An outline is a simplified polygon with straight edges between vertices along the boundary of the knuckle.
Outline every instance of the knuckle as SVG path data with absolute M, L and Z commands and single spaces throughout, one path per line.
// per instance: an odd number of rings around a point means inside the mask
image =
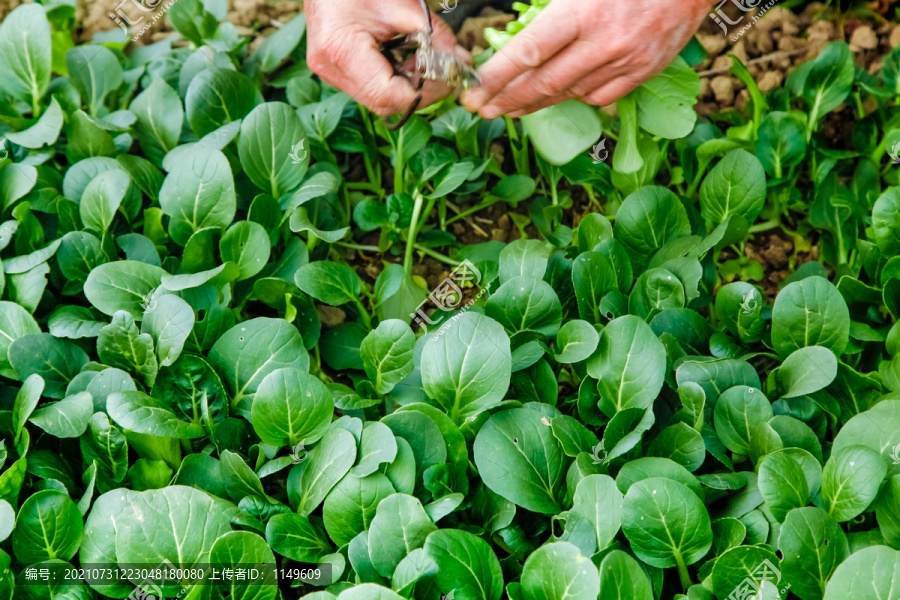
M 521 45 L 518 51 L 518 61 L 524 66 L 528 68 L 535 68 L 544 62 L 542 49 L 539 40 L 535 39 L 533 35 L 528 35 L 526 29 L 517 35 L 522 36 Z
M 550 73 L 533 77 L 533 84 L 542 95 L 549 97 L 557 96 L 562 94 L 567 91 L 568 83 L 563 77 L 564 74 L 550 72 Z
M 323 52 L 321 48 L 317 47 L 309 47 L 307 54 L 307 64 L 312 72 L 320 76 L 327 72 L 330 62 L 327 53 Z

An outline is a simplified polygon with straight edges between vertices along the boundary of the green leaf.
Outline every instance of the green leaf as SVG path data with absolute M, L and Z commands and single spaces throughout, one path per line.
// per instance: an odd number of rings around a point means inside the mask
M 841 522 L 849 521 L 864 512 L 876 497 L 887 472 L 887 466 L 879 453 L 865 446 L 856 445 L 832 450 L 832 454 L 823 470 L 821 492 L 825 508 L 836 521 Z
M 488 317 L 470 312 L 458 316 L 445 333 L 429 339 L 422 352 L 422 363 L 431 367 L 422 371 L 422 385 L 427 394 L 446 410 L 453 421 L 458 424 L 475 417 L 478 413 L 496 406 L 500 403 L 509 387 L 512 361 L 509 338 L 501 325 Z
M 890 188 L 877 199 L 872 210 L 872 223 L 877 244 L 885 255 L 897 255 L 900 251 L 900 188 Z
M 16 517 L 16 525 L 12 538 L 13 551 L 18 559 L 28 563 L 39 562 L 54 559 L 70 560 L 76 553 L 81 544 L 84 531 L 81 515 L 73 501 L 64 493 L 54 490 L 42 490 L 28 497 L 22 505 Z
M 33 412 L 29 420 L 49 434 L 58 438 L 75 438 L 80 436 L 86 431 L 93 413 L 93 401 L 91 395 L 87 392 L 81 392 L 69 396 L 58 402 L 47 404 Z
M 616 216 L 615 234 L 617 240 L 623 244 L 631 257 L 632 263 L 636 268 L 644 265 L 653 253 L 671 240 L 690 235 L 691 231 L 686 211 L 676 195 L 664 187 L 646 186 L 634 192 L 625 198 Z
M 43 394 L 50 398 L 60 399 L 64 397 L 66 388 L 88 359 L 87 355 L 80 347 L 69 341 L 57 338 L 45 333 L 34 333 L 16 338 L 9 347 L 9 356 L 11 364 L 19 379 L 24 381 L 33 374 L 40 375 L 44 381 Z
M 295 275 L 295 282 L 300 289 L 314 298 L 326 304 L 336 306 L 357 301 L 361 293 L 361 281 L 358 275 L 347 265 L 323 261 L 319 261 L 300 266 Z
M 765 172 L 761 163 L 755 156 L 743 150 L 734 150 L 726 154 L 723 158 L 710 172 L 704 180 L 700 190 L 700 199 L 701 213 L 709 229 L 713 229 L 733 215 L 741 216 L 749 223 L 753 223 L 761 212 L 766 198 Z
M 117 311 L 114 316 L 111 323 L 100 330 L 97 341 L 97 347 L 98 355 L 103 362 L 111 366 L 138 373 L 143 376 L 149 385 L 153 385 L 158 369 L 158 363 L 153 348 L 153 340 L 149 334 L 141 333 L 131 314 L 125 311 Z
M 332 489 L 325 499 L 323 509 L 324 524 L 330 538 L 339 546 L 344 546 L 360 533 L 369 528 L 377 508 L 382 500 L 396 492 L 388 478 L 379 471 L 363 478 L 348 474 Z M 355 440 L 353 440 L 354 454 L 355 460 Z
M 580 320 L 573 320 L 565 323 L 558 332 L 556 338 L 557 353 L 555 357 L 558 362 L 571 364 L 587 359 L 597 348 L 599 341 L 599 335 L 592 325 L 586 321 Z
M 70 117 L 66 131 L 69 142 L 65 149 L 66 157 L 70 164 L 91 158 L 113 157 L 117 150 L 112 136 L 93 119 L 79 109 Z
M 860 550 L 852 554 L 838 566 L 827 583 L 824 600 L 860 599 L 865 600 L 878 598 L 893 599 L 900 584 L 900 552 L 881 545 L 874 545 Z
M 198 137 L 204 136 L 229 123 L 246 117 L 254 107 L 263 102 L 260 94 L 253 82 L 245 76 L 235 71 L 218 68 L 208 68 L 197 75 L 190 83 L 185 98 L 186 116 L 191 128 Z
M 318 378 L 296 368 L 282 368 L 270 372 L 261 380 L 253 400 L 251 411 L 253 427 L 263 442 L 275 446 L 286 446 L 294 447 L 299 444 L 309 444 L 321 438 L 329 426 L 334 408 L 331 392 Z
M 80 93 L 83 100 L 89 107 L 91 116 L 97 117 L 103 115 L 101 111 L 104 105 L 104 100 L 109 93 L 118 89 L 123 84 L 123 72 L 118 60 L 111 50 L 101 45 L 90 44 L 76 47 L 66 51 L 66 64 L 71 82 Z
M 240 137 L 238 143 L 238 153 L 246 173 L 257 187 L 277 198 L 296 189 L 302 181 L 309 163 L 309 151 L 302 143 L 306 138 L 306 133 L 300 119 L 294 109 L 287 104 L 279 102 L 268 102 L 255 107 L 242 121 Z
M 669 458 L 685 467 L 690 472 L 696 471 L 702 465 L 706 455 L 706 448 L 701 433 L 686 423 L 681 422 L 670 425 L 662 430 L 652 441 L 647 451 L 648 455 Z
M 686 137 L 693 129 L 698 116 L 693 108 L 701 89 L 699 76 L 695 72 L 681 57 L 675 57 L 663 71 L 636 89 L 634 95 L 638 109 L 638 122 L 641 128 L 655 136 L 671 139 Z
M 816 507 L 805 507 L 790 511 L 781 528 L 778 540 L 778 546 L 783 555 L 782 563 L 785 581 L 790 584 L 792 593 L 805 600 L 820 599 L 825 594 L 827 582 L 840 564 L 850 556 L 850 552 L 846 536 L 838 524 L 823 509 Z
M 376 471 L 382 463 L 391 463 L 395 460 L 398 450 L 396 439 L 388 426 L 379 422 L 371 422 L 364 425 L 360 438 L 358 463 L 351 471 L 356 477 L 364 477 Z
M 759 159 L 768 175 L 773 178 L 781 178 L 784 174 L 785 170 L 800 164 L 806 155 L 807 147 L 803 122 L 790 112 L 773 111 L 765 116 L 759 126 L 754 152 Z
M 603 559 L 599 567 L 600 583 L 600 598 L 612 600 L 652 600 L 654 596 L 650 581 L 638 562 L 629 555 L 620 550 L 612 550 Z
M 826 348 L 819 346 L 810 346 L 793 351 L 777 371 L 778 378 L 785 390 L 783 397 L 789 398 L 811 394 L 830 385 L 837 375 L 838 362 L 833 352 Z
M 298 514 L 287 513 L 276 515 L 270 519 L 266 527 L 266 540 L 273 551 L 293 560 L 301 562 L 316 562 L 323 556 L 331 551 L 331 547 L 322 531 L 307 518 Z
M 721 287 L 717 293 L 715 303 L 716 314 L 722 324 L 728 332 L 735 336 L 743 343 L 751 343 L 759 340 L 762 336 L 766 321 L 760 316 L 765 306 L 765 301 L 761 293 L 753 286 L 745 282 L 734 282 Z
M 338 483 L 342 481 L 356 460 L 357 452 L 357 442 L 351 433 L 338 427 L 331 427 L 316 446 L 308 453 L 303 461 L 292 468 L 287 479 L 287 492 L 290 503 L 297 513 L 307 516 L 323 502 Z M 338 540 L 329 528 L 329 521 L 326 516 L 325 524 L 332 539 Z M 356 530 L 346 541 L 356 535 Z
M 178 93 L 159 76 L 153 75 L 151 82 L 131 103 L 130 109 L 136 117 L 134 129 L 142 150 L 148 159 L 157 165 L 162 165 L 163 156 L 178 145 L 184 118 L 184 110 Z
M 529 555 L 524 564 L 521 577 L 522 600 L 595 600 L 598 596 L 600 588 L 600 580 L 597 568 L 590 559 L 582 555 L 577 547 L 567 542 L 557 542 L 544 545 Z
M 541 413 L 536 410 L 512 409 L 495 413 L 478 431 L 473 448 L 475 463 L 486 486 L 497 494 L 528 510 L 545 514 L 557 514 L 561 510 L 562 488 L 568 462 L 560 444 L 553 435 L 551 428 L 543 425 Z
M 0 166 L 0 192 L 2 196 L 2 204 L 4 212 L 8 210 L 20 199 L 31 191 L 37 182 L 37 172 L 34 166 L 28 165 L 18 165 L 14 166 L 10 165 L 6 165 Z
M 778 522 L 783 522 L 786 516 L 792 509 L 806 506 L 809 501 L 809 488 L 806 475 L 800 465 L 787 453 L 780 451 L 766 455 L 759 463 L 758 478 L 758 484 L 759 490 L 772 514 Z
M 37 374 L 32 374 L 24 380 L 16 395 L 12 413 L 12 424 L 16 442 L 18 442 L 21 432 L 32 413 L 38 404 L 39 400 L 44 389 L 45 383 L 41 376 Z
M 203 491 L 183 486 L 170 486 L 161 489 L 130 493 L 126 496 L 120 491 L 111 493 L 123 498 L 119 502 L 126 505 L 118 516 L 112 513 L 115 525 L 113 539 L 116 557 L 120 563 L 147 563 L 160 564 L 164 559 L 174 564 L 191 564 L 208 561 L 211 548 L 219 537 L 231 531 L 230 515 L 233 511 L 227 504 L 213 498 Z M 95 504 L 86 526 L 85 545 L 90 537 L 98 545 L 96 537 L 110 535 L 103 529 L 91 529 L 91 518 L 96 510 L 101 515 L 106 511 L 98 510 L 102 495 Z M 106 513 L 106 518 L 110 518 L 110 513 Z
M 91 181 L 85 189 L 80 204 L 80 215 L 84 226 L 100 233 L 106 232 L 110 227 L 117 211 L 119 210 L 131 182 L 129 176 L 123 171 L 115 169 L 103 172 Z
M 290 54 L 300 42 L 306 32 L 306 20 L 305 15 L 301 13 L 265 39 L 256 51 L 252 54 L 251 59 L 259 64 L 260 70 L 264 73 L 269 73 L 278 67 Z
M 772 406 L 769 401 L 760 390 L 747 386 L 735 386 L 728 389 L 719 397 L 714 409 L 714 420 L 715 430 L 724 445 L 733 452 L 741 454 L 750 454 L 753 439 L 759 428 L 774 416 Z
M 84 285 L 84 293 L 90 303 L 104 314 L 112 316 L 119 311 L 126 311 L 137 319 L 142 318 L 144 311 L 142 304 L 161 283 L 166 273 L 163 269 L 143 262 L 125 260 L 101 264 L 91 270 Z
M 30 314 L 18 304 L 6 301 L 0 301 L 0 372 L 3 376 L 13 378 L 17 376 L 9 361 L 8 350 L 12 342 L 18 338 L 28 334 L 36 334 L 42 331 Z
M 275 558 L 272 552 L 263 538 L 253 533 L 245 531 L 233 531 L 223 535 L 217 539 L 210 550 L 210 564 L 259 565 L 268 571 L 276 567 Z M 232 600 L 274 600 L 277 595 L 277 588 L 271 585 L 242 583 L 234 578 L 223 583 L 216 584 L 213 594 L 214 598 L 228 598 Z
M 376 329 L 367 334 L 360 347 L 360 353 L 367 375 L 374 385 L 377 392 L 381 394 L 387 394 L 402 380 L 413 372 L 413 348 L 415 344 L 415 336 L 407 323 L 396 319 L 381 321 Z
M 701 500 L 686 486 L 670 479 L 658 477 L 652 477 L 632 484 L 624 498 L 622 529 L 636 555 L 649 565 L 661 568 L 690 565 L 702 558 L 711 547 L 712 533 L 709 516 Z
M 506 280 L 489 298 L 485 307 L 485 315 L 498 322 L 511 334 L 526 331 L 532 331 L 546 337 L 555 336 L 562 322 L 562 308 L 555 290 L 547 283 L 534 277 L 520 276 Z
M 190 335 L 195 323 L 195 315 L 190 305 L 179 297 L 172 294 L 162 295 L 158 300 L 153 299 L 146 307 L 141 327 L 142 335 L 149 334 L 153 342 L 153 346 L 159 359 L 159 364 L 163 367 L 172 365 L 180 356 L 185 343 Z
M 597 537 L 597 547 L 602 550 L 610 545 L 621 527 L 623 496 L 616 487 L 614 480 L 607 476 L 598 474 L 587 476 L 578 482 L 573 498 L 574 505 L 571 510 L 585 517 L 592 525 Z
M 400 561 L 413 550 L 423 547 L 429 534 L 437 529 L 425 512 L 419 500 L 415 497 L 403 494 L 393 494 L 380 502 L 370 525 L 368 542 L 370 559 L 376 571 L 383 577 L 390 578 Z
M 243 322 L 226 331 L 211 348 L 209 355 L 209 363 L 220 375 L 232 397 L 232 406 L 251 401 L 261 382 L 267 375 L 281 368 L 298 369 L 305 372 L 309 367 L 309 357 L 297 329 L 284 320 L 260 317 Z
M 596 352 L 588 359 L 587 366 L 588 375 L 599 380 L 600 408 L 610 417 L 627 408 L 648 408 L 659 394 L 663 384 L 666 361 L 665 348 L 647 324 L 636 316 L 624 316 L 613 320 L 602 330 Z
M 56 98 L 51 96 L 50 103 L 47 109 L 33 125 L 19 132 L 9 132 L 4 135 L 10 141 L 25 148 L 36 149 L 46 145 L 52 145 L 58 138 L 64 122 L 63 112 Z
M 552 165 L 563 165 L 568 163 L 574 158 L 592 146 L 603 134 L 602 125 L 595 108 L 577 100 L 569 100 L 522 117 L 522 125 L 540 156 Z
M 436 583 L 442 594 L 458 593 L 462 597 L 484 600 L 500 600 L 503 590 L 503 579 L 500 563 L 489 544 L 473 534 L 460 530 L 441 529 L 430 534 L 425 541 L 424 549 L 425 555 L 434 561 L 438 568 L 435 578 Z
M 258 274 L 266 265 L 269 259 L 271 246 L 268 234 L 262 226 L 252 221 L 240 221 L 231 225 L 222 237 L 219 243 L 220 254 L 223 261 L 230 261 L 236 264 L 239 269 L 238 280 L 244 280 Z
M 849 340 L 850 317 L 847 305 L 837 288 L 827 280 L 818 276 L 812 276 L 789 284 L 777 295 L 772 314 L 772 340 L 775 350 L 782 356 L 786 356 L 797 349 L 813 345 L 822 346 L 839 355 L 843 352 Z
M 160 206 L 165 214 L 170 217 L 168 232 L 174 241 L 183 247 L 194 232 L 207 227 L 227 227 L 233 220 L 236 208 L 236 200 L 234 180 L 227 158 L 219 151 L 207 148 L 202 150 L 196 149 L 180 159 L 165 179 L 159 195 Z
M 807 73 L 803 87 L 803 96 L 808 106 L 810 127 L 815 127 L 817 122 L 827 113 L 838 107 L 850 93 L 854 77 L 853 55 L 848 44 L 842 41 L 837 41 L 828 44 L 812 62 L 812 66 Z
M 0 26 L 0 78 L 4 83 L 4 91 L 11 97 L 37 107 L 48 87 L 51 75 L 51 36 L 50 27 L 43 6 L 35 4 L 23 5 L 17 7 L 7 15 Z
M 152 436 L 180 439 L 194 439 L 204 437 L 205 431 L 199 423 L 189 423 L 182 420 L 165 404 L 159 400 L 139 391 L 126 391 L 110 394 L 107 400 L 107 409 L 110 415 L 120 427 L 127 430 Z
M 684 308 L 686 301 L 686 290 L 677 277 L 671 272 L 662 268 L 652 268 L 643 272 L 637 280 L 629 298 L 629 312 L 645 320 L 649 319 L 660 311 L 671 308 Z
M 768 545 L 742 545 L 728 550 L 718 558 L 713 566 L 710 578 L 713 591 L 717 598 L 725 598 L 735 590 L 745 590 L 750 587 L 762 588 L 764 597 L 771 597 L 779 595 L 775 585 L 780 579 L 773 570 L 780 572 L 779 559 Z M 768 573 L 768 577 L 762 578 L 762 573 Z

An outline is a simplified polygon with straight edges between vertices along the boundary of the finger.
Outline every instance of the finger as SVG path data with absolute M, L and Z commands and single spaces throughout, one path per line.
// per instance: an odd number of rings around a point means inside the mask
M 355 100 L 382 116 L 405 112 L 416 96 L 415 91 L 405 78 L 394 75 L 393 67 L 380 52 L 379 45 L 371 35 L 364 31 L 338 30 L 325 40 L 318 40 L 308 48 L 307 62 L 311 69 L 329 84 L 345 91 Z
M 603 64 L 597 64 L 588 45 L 577 40 L 538 68 L 521 74 L 489 101 L 482 109 L 483 114 L 502 114 L 520 110 L 543 101 L 565 94 L 585 76 L 603 68 Z
M 512 38 L 503 49 L 493 55 L 479 71 L 484 84 L 467 95 L 464 101 L 468 109 L 474 112 L 489 103 L 491 99 L 519 75 L 543 64 L 572 42 L 578 35 L 577 27 L 572 27 L 570 20 L 571 15 L 567 14 L 560 3 L 551 3 L 533 22 Z
M 560 104 L 575 97 L 570 91 L 553 97 L 545 98 L 524 108 L 509 113 L 509 117 L 519 117 L 533 113 L 546 108 Z
M 422 99 L 419 108 L 424 108 L 448 96 L 452 93 L 452 89 L 446 83 L 438 81 L 426 80 L 426 81 L 422 90 Z
M 633 70 L 633 66 L 628 63 L 627 59 L 622 59 L 610 63 L 580 79 L 571 89 L 573 96 L 578 97 L 583 97 L 615 80 L 617 78 L 626 75 Z
M 642 83 L 645 79 L 632 75 L 625 75 L 618 77 L 583 97 L 583 100 L 588 103 L 599 106 L 606 106 L 611 104 L 618 99 L 632 91 Z

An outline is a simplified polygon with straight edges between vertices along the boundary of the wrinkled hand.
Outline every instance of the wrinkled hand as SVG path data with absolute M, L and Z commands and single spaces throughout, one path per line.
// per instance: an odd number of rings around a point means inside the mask
M 484 118 L 492 119 L 504 114 L 518 117 L 575 97 L 595 105 L 608 105 L 662 71 L 686 44 L 708 12 L 711 4 L 710 0 L 688 0 L 674 3 L 669 0 L 553 0 L 546 9 L 479 70 L 483 83 L 481 87 L 466 93 L 462 100 L 469 111 L 479 111 Z
M 308 35 L 307 62 L 311 70 L 331 85 L 349 94 L 356 100 L 381 116 L 406 112 L 417 94 L 407 79 L 395 75 L 391 66 L 380 51 L 380 44 L 400 34 L 412 33 L 425 27 L 424 13 L 418 0 L 393 0 L 389 2 L 366 0 L 306 0 L 305 7 Z M 454 54 L 465 60 L 469 60 L 468 53 L 458 45 L 452 32 L 438 16 L 432 15 L 434 48 Z M 449 94 L 451 90 L 441 82 L 425 81 L 420 107 L 424 107 Z

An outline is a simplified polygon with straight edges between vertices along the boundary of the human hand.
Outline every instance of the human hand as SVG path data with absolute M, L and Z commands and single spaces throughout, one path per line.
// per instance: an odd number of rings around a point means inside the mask
M 479 70 L 484 85 L 465 94 L 462 99 L 467 109 L 490 120 L 504 114 L 516 117 L 574 98 L 596 105 L 608 105 L 662 71 L 685 45 L 708 12 L 710 0 L 690 0 L 674 4 L 669 0 L 553 0 L 534 21 L 517 34 Z
M 419 0 L 393 0 L 389 2 L 362 0 L 307 0 L 305 4 L 308 37 L 307 62 L 312 71 L 333 86 L 349 94 L 356 100 L 381 116 L 405 112 L 415 99 L 416 92 L 405 77 L 395 76 L 390 64 L 380 51 L 380 44 L 400 34 L 412 33 L 425 27 L 424 14 Z M 455 54 L 468 62 L 469 54 L 456 44 L 455 36 L 442 20 L 432 14 L 433 31 L 432 38 L 435 49 Z M 427 80 L 422 91 L 423 99 L 419 107 L 424 107 L 449 94 L 450 90 L 444 83 Z

